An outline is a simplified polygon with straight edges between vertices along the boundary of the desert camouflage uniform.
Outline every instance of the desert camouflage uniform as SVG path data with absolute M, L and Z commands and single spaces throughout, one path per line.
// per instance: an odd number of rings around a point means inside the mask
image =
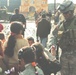
M 58 38 L 59 41 L 62 36 L 61 36 L 62 34 L 60 34 L 61 33 L 66 31 L 69 30 L 69 35 L 68 35 L 68 42 L 67 42 L 67 39 L 64 39 L 64 41 L 62 41 L 62 39 L 61 39 L 60 46 L 61 46 L 61 48 L 64 48 L 64 49 L 62 49 L 62 54 L 60 60 L 62 66 L 62 69 L 61 69 L 61 75 L 76 75 L 76 17 L 73 17 L 70 21 L 66 21 L 64 23 L 59 23 L 59 24 L 62 24 L 58 26 L 58 31 L 59 31 L 59 34 L 58 35 L 54 34 L 55 32 L 57 32 L 56 28 L 53 32 L 54 35 L 56 35 Z M 65 30 L 64 25 L 66 26 L 66 30 Z M 67 45 L 68 43 L 69 42 L 70 45 Z M 71 38 L 71 42 L 69 42 Z M 66 41 L 66 43 L 63 42 Z M 66 47 L 65 49 L 64 47 Z M 69 24 L 67 25 L 67 24 Z M 70 25 L 68 26 L 68 25 Z M 64 46 L 62 47 L 62 46 Z

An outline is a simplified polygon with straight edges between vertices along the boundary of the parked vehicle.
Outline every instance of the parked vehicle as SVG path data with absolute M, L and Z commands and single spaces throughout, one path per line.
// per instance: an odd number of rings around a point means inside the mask
M 0 9 L 0 20 L 2 20 L 9 21 L 9 20 L 12 15 L 12 14 L 7 12 L 7 9 Z

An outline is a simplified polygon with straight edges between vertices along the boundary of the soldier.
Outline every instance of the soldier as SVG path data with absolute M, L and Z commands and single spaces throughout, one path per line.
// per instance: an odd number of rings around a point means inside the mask
M 74 11 L 75 7 L 72 1 L 65 1 L 67 2 L 63 2 L 60 6 L 59 9 L 63 15 L 65 19 L 64 21 L 59 23 L 59 24 L 55 29 L 53 32 L 53 35 L 55 32 L 55 36 L 59 36 L 60 35 L 56 35 L 57 31 L 60 33 L 58 34 L 62 33 L 62 37 L 61 35 L 58 39 L 59 39 L 59 46 L 60 46 L 62 50 L 61 61 L 62 68 L 61 71 L 61 75 L 76 75 L 76 17 L 74 15 Z M 59 32 L 60 29 L 61 32 Z

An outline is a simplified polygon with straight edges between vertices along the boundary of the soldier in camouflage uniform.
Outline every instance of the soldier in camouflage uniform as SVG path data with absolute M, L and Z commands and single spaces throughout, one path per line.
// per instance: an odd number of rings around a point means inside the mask
M 61 71 L 61 75 L 76 75 L 76 17 L 72 14 L 74 14 L 74 11 L 75 7 L 72 1 L 67 1 L 65 2 L 64 2 L 60 5 L 59 9 L 63 15 L 65 19 L 64 21 L 59 23 L 58 28 L 57 26 L 53 32 L 54 35 L 58 37 L 59 45 L 60 46 L 62 50 L 61 61 L 62 68 Z M 56 34 L 58 30 L 59 34 L 56 35 Z M 61 33 L 62 33 L 62 36 L 58 35 Z

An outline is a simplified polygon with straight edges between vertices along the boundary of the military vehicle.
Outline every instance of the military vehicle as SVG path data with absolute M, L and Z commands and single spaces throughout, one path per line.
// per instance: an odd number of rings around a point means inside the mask
M 5 8 L 1 9 L 0 7 L 0 20 L 9 21 L 9 20 L 12 15 L 12 14 L 7 12 L 7 9 L 3 9 Z

